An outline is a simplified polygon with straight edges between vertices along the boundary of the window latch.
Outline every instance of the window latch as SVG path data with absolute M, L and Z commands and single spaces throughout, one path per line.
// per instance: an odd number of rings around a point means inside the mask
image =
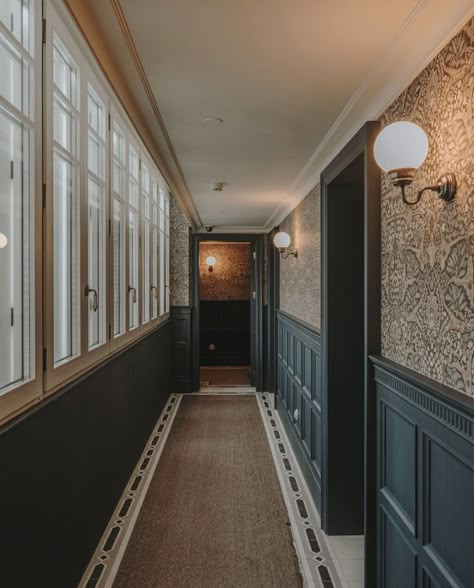
M 128 289 L 129 295 L 131 291 L 132 292 L 133 292 L 132 296 L 132 300 L 133 304 L 135 304 L 137 300 L 137 297 L 136 288 L 129 285 Z
M 86 297 L 88 297 L 90 293 L 93 293 L 93 297 L 91 302 L 90 305 L 91 310 L 95 312 L 97 312 L 99 306 L 98 299 L 98 294 L 96 289 L 90 288 L 86 285 L 85 292 Z

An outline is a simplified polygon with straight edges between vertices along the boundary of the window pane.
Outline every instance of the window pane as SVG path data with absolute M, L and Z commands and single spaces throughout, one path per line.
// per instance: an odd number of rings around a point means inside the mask
M 129 191 L 128 195 L 129 199 L 129 216 L 128 221 L 129 243 L 129 284 L 128 288 L 129 300 L 129 329 L 132 330 L 138 327 L 139 317 L 138 306 L 139 294 L 139 242 L 138 219 L 138 180 L 139 176 L 138 155 L 134 147 L 130 144 L 129 149 Z
M 158 318 L 159 307 L 158 304 L 159 291 L 158 268 L 159 263 L 158 254 L 159 229 L 158 198 L 158 186 L 155 179 L 153 177 L 152 184 L 152 200 L 151 205 L 152 209 L 151 222 L 151 318 L 154 319 Z
M 105 127 L 106 110 L 104 104 L 97 95 L 93 88 L 89 84 L 88 93 L 88 223 L 88 345 L 90 350 L 106 342 L 106 220 L 107 213 L 106 197 L 105 158 L 106 154 Z
M 54 335 L 54 366 L 80 355 L 80 251 L 79 242 L 80 236 L 79 149 L 77 141 L 79 121 L 76 107 L 75 85 L 79 76 L 79 71 L 77 66 L 55 33 L 53 41 L 54 82 L 53 91 L 53 241 Z M 69 79 L 69 90 L 65 85 Z M 61 95 L 60 90 L 68 99 Z
M 151 236 L 150 231 L 150 176 L 147 166 L 142 163 L 142 197 L 141 201 L 142 213 L 142 291 L 143 295 L 142 302 L 142 323 L 147 323 L 150 319 L 150 240 Z
M 138 224 L 137 213 L 130 209 L 129 214 L 129 278 L 130 282 L 129 289 L 129 328 L 134 330 L 138 325 L 138 282 L 139 278 L 138 267 Z
M 125 137 L 121 129 L 118 124 L 114 122 L 112 138 L 113 158 L 113 229 L 112 233 L 113 245 L 113 311 L 114 337 L 118 337 L 125 332 L 125 314 L 126 310 L 125 303 L 126 298 L 125 291 L 125 241 L 124 220 L 126 196 L 124 191 L 125 189 Z
M 0 275 L 2 279 L 2 295 L 0 299 L 0 393 L 12 384 L 33 377 L 33 342 L 34 330 L 32 304 L 34 300 L 33 261 L 33 232 L 31 224 L 29 183 L 27 178 L 22 178 L 22 165 L 28 169 L 29 159 L 22 160 L 22 150 L 26 155 L 29 151 L 29 131 L 23 129 L 23 125 L 0 108 L 0 184 L 2 188 L 0 199 Z
M 0 5 L 0 20 L 4 25 L 21 44 L 28 50 L 33 47 L 33 28 L 31 25 L 33 22 L 33 3 L 26 0 L 1 0 Z
M 79 283 L 79 249 L 78 245 L 79 219 L 77 208 L 77 194 L 75 178 L 76 173 L 75 166 L 55 151 L 53 160 L 54 178 L 53 194 L 54 258 L 54 360 L 55 364 L 77 355 L 79 351 L 78 335 L 79 305 L 78 297 Z

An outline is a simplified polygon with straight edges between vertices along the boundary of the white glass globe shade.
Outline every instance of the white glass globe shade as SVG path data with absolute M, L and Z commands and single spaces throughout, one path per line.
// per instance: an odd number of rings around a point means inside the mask
M 275 246 L 279 249 L 284 249 L 289 247 L 291 243 L 291 239 L 289 235 L 285 232 L 278 232 L 274 237 L 273 241 Z
M 411 168 L 416 169 L 420 167 L 426 158 L 429 146 L 428 139 L 424 130 L 417 125 L 407 121 L 399 121 L 391 124 L 385 127 L 377 137 L 374 146 L 374 156 L 377 163 L 381 169 L 387 172 L 404 168 Z
M 208 256 L 206 260 L 207 265 L 210 266 L 214 266 L 216 262 L 216 258 L 213 256 Z
M 8 242 L 8 238 L 2 233 L 0 233 L 0 249 L 4 248 L 7 246 Z

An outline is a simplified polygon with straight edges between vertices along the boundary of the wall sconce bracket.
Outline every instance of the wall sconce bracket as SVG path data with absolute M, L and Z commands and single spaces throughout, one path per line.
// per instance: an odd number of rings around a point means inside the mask
M 286 259 L 291 255 L 295 257 L 296 259 L 298 256 L 298 250 L 290 251 L 289 251 L 285 253 L 285 249 L 281 248 L 279 248 L 279 251 L 281 255 L 282 259 Z
M 395 172 L 389 172 L 389 175 L 392 180 L 392 183 L 401 187 L 402 195 L 404 203 L 411 206 L 419 203 L 424 192 L 431 191 L 436 192 L 439 198 L 448 203 L 452 201 L 456 195 L 457 183 L 455 175 L 451 173 L 446 173 L 439 178 L 436 185 L 432 186 L 428 186 L 419 191 L 415 199 L 413 200 L 408 200 L 404 188 L 412 182 L 406 178 L 398 178 L 392 179 L 392 175 L 400 171 L 406 171 L 404 170 L 398 170 Z

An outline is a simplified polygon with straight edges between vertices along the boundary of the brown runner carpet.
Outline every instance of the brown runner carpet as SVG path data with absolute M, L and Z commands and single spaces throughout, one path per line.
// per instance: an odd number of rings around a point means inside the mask
M 272 457 L 255 397 L 184 396 L 174 422 L 114 583 L 114 588 L 160 588 L 164 587 L 241 588 L 300 587 L 302 582 L 288 524 L 288 518 Z
M 200 378 L 201 386 L 250 386 L 250 368 L 246 366 L 230 367 L 201 367 L 200 374 Z

